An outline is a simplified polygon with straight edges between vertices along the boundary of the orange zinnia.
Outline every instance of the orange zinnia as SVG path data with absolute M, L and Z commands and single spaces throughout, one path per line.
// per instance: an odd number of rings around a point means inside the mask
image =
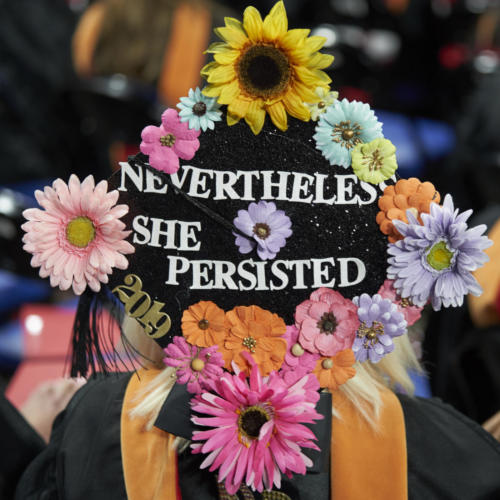
M 192 345 L 200 347 L 209 347 L 216 344 L 221 345 L 225 337 L 226 326 L 225 325 L 225 312 L 211 301 L 201 301 L 193 305 L 183 312 L 181 327 L 183 334 L 187 341 Z
M 251 353 L 263 377 L 267 376 L 271 371 L 280 369 L 285 356 L 287 345 L 286 340 L 282 338 L 286 330 L 286 326 L 283 320 L 277 315 L 254 305 L 250 306 L 239 306 L 225 314 L 229 329 L 224 341 L 219 350 L 223 356 L 226 368 L 231 371 L 231 362 L 235 362 L 242 371 L 249 373 L 249 367 L 244 358 L 240 356 L 240 352 L 246 351 Z
M 422 182 L 416 178 L 401 179 L 394 185 L 388 186 L 384 191 L 383 196 L 380 197 L 378 203 L 380 210 L 377 215 L 376 220 L 380 227 L 382 233 L 388 235 L 389 242 L 394 243 L 403 238 L 391 221 L 395 219 L 408 223 L 406 212 L 409 208 L 421 224 L 422 222 L 420 215 L 423 213 L 429 213 L 431 201 L 439 204 L 440 200 L 440 194 L 436 190 L 433 184 L 429 182 Z
M 315 368 L 313 371 L 319 381 L 320 387 L 327 388 L 331 391 L 335 390 L 356 374 L 356 370 L 353 366 L 355 362 L 355 355 L 351 349 L 346 349 L 330 357 L 324 357 L 318 360 Z

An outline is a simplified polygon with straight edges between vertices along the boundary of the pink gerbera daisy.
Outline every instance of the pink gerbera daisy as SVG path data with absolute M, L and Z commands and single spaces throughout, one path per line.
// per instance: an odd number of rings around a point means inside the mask
M 162 115 L 162 123 L 159 127 L 153 126 L 148 126 L 144 128 L 141 134 L 142 140 L 140 147 L 141 152 L 149 156 L 149 164 L 156 169 L 171 174 L 176 172 L 179 168 L 179 158 L 189 160 L 193 158 L 200 145 L 198 138 L 200 134 L 200 130 L 190 130 L 187 123 L 182 123 L 176 110 L 172 109 L 167 109 Z
M 21 226 L 26 233 L 23 238 L 24 249 L 33 255 L 31 262 L 32 267 L 40 267 L 40 277 L 50 277 L 51 286 L 66 290 L 72 286 L 75 293 L 80 296 L 88 285 L 93 291 L 99 291 L 102 283 L 107 283 L 113 267 L 125 270 L 128 266 L 128 261 L 124 254 L 134 253 L 134 247 L 125 240 L 131 231 L 125 231 L 125 224 L 119 219 L 129 211 L 127 205 L 116 205 L 119 194 L 116 190 L 107 193 L 107 181 L 102 181 L 95 186 L 93 177 L 89 176 L 81 183 L 76 176 L 72 174 L 67 185 L 60 179 L 55 180 L 52 187 L 46 186 L 43 192 L 36 190 L 35 195 L 38 202 L 45 210 L 35 208 L 24 210 L 23 215 L 28 221 Z
M 192 421 L 197 425 L 209 427 L 209 430 L 193 432 L 192 452 L 208 454 L 201 466 L 212 471 L 219 470 L 218 482 L 224 481 L 227 492 L 232 495 L 238 491 L 242 482 L 256 491 L 281 486 L 281 474 L 306 473 L 306 467 L 312 466 L 312 461 L 302 452 L 301 448 L 319 449 L 312 440 L 316 439 L 312 431 L 303 425 L 323 417 L 314 410 L 316 401 L 311 401 L 309 397 L 311 384 L 315 384 L 316 392 L 320 385 L 312 373 L 303 377 L 290 387 L 273 371 L 269 377 L 263 378 L 248 352 L 243 354 L 253 366 L 248 380 L 242 371 L 236 376 L 226 372 L 216 382 L 214 388 L 217 394 L 205 393 L 195 396 L 191 407 L 195 412 L 209 416 L 193 416 Z
M 221 353 L 217 351 L 217 345 L 205 348 L 190 345 L 182 336 L 175 336 L 172 342 L 164 350 L 166 357 L 164 360 L 165 364 L 176 368 L 177 382 L 181 384 L 187 384 L 187 390 L 192 393 L 196 394 L 200 393 L 203 389 L 211 389 L 214 381 L 223 373 L 223 368 L 224 362 Z
M 318 353 L 324 356 L 331 356 L 352 346 L 359 323 L 356 306 L 350 300 L 343 297 L 339 292 L 325 288 L 320 288 L 311 294 L 310 299 L 303 302 L 296 308 L 295 317 L 296 325 L 299 330 L 299 342 L 302 347 L 312 353 Z

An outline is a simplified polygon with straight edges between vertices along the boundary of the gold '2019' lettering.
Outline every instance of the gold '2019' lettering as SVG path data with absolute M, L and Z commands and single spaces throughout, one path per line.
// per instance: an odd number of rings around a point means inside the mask
M 154 339 L 162 337 L 167 334 L 171 327 L 171 320 L 168 314 L 161 311 L 165 304 L 158 301 L 152 301 L 149 295 L 142 290 L 142 281 L 137 275 L 129 274 L 124 278 L 124 285 L 117 286 L 112 291 L 124 305 L 126 313 L 142 324 L 147 334 Z

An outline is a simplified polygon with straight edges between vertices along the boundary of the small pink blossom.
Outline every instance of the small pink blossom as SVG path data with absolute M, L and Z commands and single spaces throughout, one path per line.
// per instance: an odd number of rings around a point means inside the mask
M 287 343 L 287 351 L 283 363 L 279 372 L 286 383 L 293 383 L 306 374 L 312 372 L 316 365 L 316 361 L 320 358 L 320 354 L 308 352 L 298 343 L 299 331 L 295 325 L 291 326 L 287 326 L 285 335 L 283 337 Z
M 409 326 L 413 325 L 421 316 L 422 307 L 416 306 L 414 305 L 406 299 L 402 299 L 393 286 L 394 281 L 392 280 L 386 279 L 378 292 L 378 294 L 396 304 L 398 311 L 402 313 L 408 325 Z
M 162 123 L 159 127 L 153 126 L 148 126 L 144 128 L 141 134 L 142 140 L 140 147 L 142 153 L 149 155 L 149 164 L 156 169 L 171 174 L 176 172 L 179 168 L 179 158 L 189 160 L 193 158 L 200 145 L 198 138 L 200 134 L 200 130 L 190 130 L 187 123 L 182 123 L 176 110 L 172 109 L 167 109 L 162 115 Z
M 318 353 L 324 356 L 331 356 L 352 346 L 359 323 L 356 306 L 350 300 L 343 297 L 339 292 L 325 288 L 320 288 L 311 294 L 310 299 L 303 302 L 296 308 L 295 317 L 296 325 L 299 330 L 299 342 L 302 347 L 312 353 Z
M 166 357 L 164 360 L 165 364 L 176 368 L 177 380 L 178 384 L 187 384 L 187 388 L 188 392 L 195 394 L 201 393 L 203 389 L 211 389 L 215 380 L 216 380 L 222 375 L 223 371 L 222 367 L 224 363 L 221 354 L 217 350 L 217 345 L 205 348 L 201 348 L 196 346 L 191 346 L 182 336 L 175 336 L 173 340 L 164 350 Z

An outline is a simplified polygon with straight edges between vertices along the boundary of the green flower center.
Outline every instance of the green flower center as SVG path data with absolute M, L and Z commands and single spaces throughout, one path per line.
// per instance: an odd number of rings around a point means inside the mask
M 450 251 L 447 247 L 445 241 L 440 241 L 432 246 L 427 254 L 426 259 L 428 264 L 434 269 L 440 271 L 446 269 L 450 267 L 454 252 Z
M 251 336 L 247 336 L 249 337 L 245 337 L 242 341 L 243 346 L 245 346 L 250 352 L 254 353 L 257 345 L 257 340 Z
M 278 95 L 286 89 L 289 83 L 291 75 L 291 71 L 289 61 L 285 54 L 280 50 L 272 46 L 262 45 L 255 45 L 249 47 L 247 51 L 241 56 L 236 66 L 240 82 L 245 91 L 253 97 L 269 98 Z
M 258 439 L 260 431 L 262 427 L 270 418 L 264 409 L 258 406 L 251 406 L 244 409 L 240 414 L 238 418 L 238 428 L 241 434 L 251 439 Z
M 175 144 L 176 140 L 176 138 L 173 134 L 169 133 L 167 135 L 163 136 L 160 138 L 160 142 L 162 146 L 171 147 Z
M 320 320 L 317 322 L 317 326 L 321 333 L 329 334 L 333 334 L 337 326 L 337 322 L 336 318 L 332 312 L 327 312 L 329 313 L 324 313 Z
M 79 248 L 85 248 L 95 239 L 95 228 L 92 221 L 87 217 L 81 216 L 73 219 L 66 225 L 66 238 L 69 243 Z
M 195 114 L 197 116 L 202 116 L 206 113 L 207 109 L 207 107 L 205 103 L 203 102 L 199 102 L 195 103 L 192 109 L 194 115 Z

